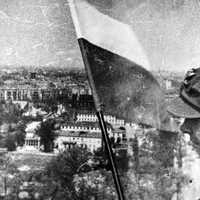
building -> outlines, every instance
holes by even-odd
[[[57,137],[54,142],[54,145],[55,151],[62,151],[66,149],[72,148],[75,144],[83,148],[87,148],[89,151],[93,152],[102,146],[102,135],[101,130],[99,127],[99,123],[97,122],[82,122],[78,121],[80,122],[68,122],[62,123],[61,121],[61,124],[56,131]],[[35,133],[37,129],[40,125],[40,122],[33,122],[29,124],[28,123],[26,130],[25,144],[24,145],[23,150],[40,150],[40,139]],[[106,123],[107,127],[107,130],[110,138],[112,138],[113,145],[115,143],[119,145],[114,145],[113,148],[118,147],[121,145],[126,143],[126,132],[125,128],[117,128],[113,129],[113,128],[110,124]]]
[[[71,100],[72,102],[71,103],[73,108],[76,108],[82,110],[94,110],[94,105],[93,96],[88,94],[80,94],[76,93],[72,95],[72,100]]]
[[[92,113],[85,113],[83,112],[81,113],[82,112],[78,113],[76,117],[77,117],[77,122],[83,122],[81,121],[92,122],[98,122],[98,118],[97,118],[96,114]],[[114,116],[108,115],[104,115],[104,120],[108,123],[112,125],[114,127],[124,127],[125,123],[126,122],[122,119],[118,119]]]
[[[30,85],[18,85],[16,86],[11,86],[13,87],[5,86],[1,86],[0,89],[0,100],[6,100],[10,99],[13,101],[45,101],[53,99],[54,100],[62,100],[67,98],[71,98],[71,93],[69,89],[65,88],[59,88],[39,87],[33,87]]]
[[[68,122],[62,125],[61,124],[60,130],[57,131],[58,136],[55,142],[55,145],[58,150],[63,150],[69,148],[70,148],[75,145],[82,146],[80,147],[87,148],[92,152],[96,150],[102,146],[102,135],[101,130],[99,127],[99,123],[95,121],[94,122],[82,121],[78,121],[76,122]],[[106,122],[107,128],[107,130],[110,138],[112,138],[112,142],[117,143],[118,147],[123,144],[125,144],[127,140],[126,137],[126,132],[125,128],[119,128],[113,129],[111,125],[107,123]]]
[[[55,147],[60,151],[71,148],[72,147],[75,145],[77,145],[83,148],[87,148],[89,151],[93,152],[102,146],[102,141],[101,132],[92,132],[94,133],[88,132],[81,132],[83,131],[78,132],[63,130],[60,131],[58,131],[58,136],[56,140],[55,141]]]
[[[127,123],[125,124],[126,134],[127,140],[131,140],[130,139],[135,137],[137,134],[138,130],[142,130],[138,124],[132,123]]]
[[[32,123],[28,124],[25,130],[26,134],[25,141],[25,143],[23,147],[23,150],[40,150],[40,137],[35,134],[37,129],[40,125],[41,122],[37,121],[33,122],[30,122]]]
[[[35,108],[33,104],[32,103],[28,103],[26,107],[26,112],[23,113],[23,116],[30,116],[28,117],[32,116],[31,117],[43,116],[43,118],[46,114],[47,116],[47,112],[43,110],[40,108]]]
[[[75,122],[67,122],[63,124],[62,124],[60,129],[63,131],[67,131],[80,132],[85,132],[92,133],[101,132],[100,128],[99,127],[99,123],[97,122],[80,121],[79,121]],[[107,129],[108,133],[112,133],[112,127],[111,125],[107,123]]]
[[[115,142],[120,141],[120,142],[125,141],[123,142],[127,141],[126,132],[125,128],[117,128],[113,129],[111,134],[109,136],[114,138],[114,140]]]
[[[168,90],[172,89],[173,88],[172,85],[172,80],[166,79],[165,80],[165,89]]]

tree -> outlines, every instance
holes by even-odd
[[[13,104],[11,100],[7,102],[6,102],[2,105],[0,110],[2,110],[1,115],[0,113],[0,118],[2,118],[4,122],[11,123],[15,122],[15,123],[19,121],[19,120],[22,115],[22,110],[21,110],[19,105],[17,104]]]
[[[74,181],[76,176],[78,176],[77,172],[79,167],[86,162],[91,157],[91,153],[84,149],[77,147],[73,148],[59,154],[51,159],[42,170],[32,171],[32,170],[20,172],[15,173],[13,178],[9,184],[9,190],[10,192],[6,199],[19,199],[19,193],[26,193],[29,199],[38,200],[46,199],[51,200],[60,200],[65,199],[76,200],[83,199],[81,194],[76,190],[76,186]],[[85,193],[85,200],[87,199],[88,195]],[[85,186],[84,193],[87,190]]]
[[[149,199],[170,200],[177,189],[176,186],[178,179],[184,184],[186,177],[181,174],[176,172],[173,165],[174,158],[178,140],[177,134],[168,132],[163,132],[149,129],[151,130],[149,130],[143,132],[144,135],[140,136],[141,145],[138,145],[137,137],[134,138],[132,145],[133,155],[130,159],[130,167],[127,178],[129,187],[126,193],[128,194],[128,199],[132,199],[143,200]]]
[[[7,130],[3,133],[0,136],[0,147],[7,148],[8,151],[12,151],[16,150],[16,147],[19,146],[23,146],[25,139],[26,132],[25,131],[25,124],[23,123],[17,123],[19,124],[15,124],[14,127],[9,126]]]
[[[24,129],[21,127],[19,127],[15,132],[15,139],[17,146],[23,146],[25,141],[25,138],[26,134],[25,129]]]
[[[25,141],[26,132],[25,131],[26,126],[24,122],[20,121],[13,130],[12,133],[14,136],[14,140],[16,145],[19,146],[23,146]]]
[[[127,172],[128,168],[129,156],[127,150],[128,149],[124,149],[116,148],[114,150],[114,146],[113,148],[114,157],[116,164],[117,168],[120,174],[122,174],[122,175]],[[97,163],[95,167],[97,169],[102,169],[111,170],[109,163],[108,155],[105,150],[102,149],[104,148],[98,148],[94,153],[94,162]],[[111,139],[111,142],[113,142],[115,141]]]
[[[53,144],[55,137],[56,139],[56,134],[54,130],[54,127],[55,123],[52,119],[48,120],[44,122],[42,122],[40,127],[36,130],[36,134],[40,137],[40,141],[43,146],[44,144],[44,152],[51,152],[53,149]]]
[[[86,150],[79,147],[73,147],[73,148],[65,151],[61,153],[50,161],[41,175],[37,176],[36,179],[38,182],[42,183],[42,187],[40,189],[40,193],[41,193],[43,197],[48,197],[53,200],[68,199],[75,200],[79,199],[76,190],[74,182],[74,179],[78,172],[77,172],[80,166],[87,162],[91,155],[91,153]]]
[[[0,156],[0,168],[1,172],[0,177],[1,180],[3,185],[4,197],[5,199],[9,199],[7,198],[10,192],[11,187],[12,177],[14,177],[14,175],[18,172],[17,168],[14,163],[13,164],[11,157],[6,153],[2,153],[1,151]]]
[[[48,113],[53,112],[53,113],[57,112],[58,108],[58,103],[56,99],[53,99],[53,97],[49,97],[49,98],[42,101],[43,102],[37,102],[39,101],[34,102],[34,106],[38,107],[39,108],[40,108]]]
[[[43,170],[37,171],[31,171],[15,173],[15,176],[9,184],[9,190],[10,192],[6,199],[18,199],[19,194],[23,193],[31,199],[36,200],[48,199],[49,200],[60,200],[64,199],[77,200],[105,200],[103,199],[111,200],[116,199],[116,193],[113,181],[111,172],[103,169],[93,171],[85,172],[79,172],[80,167],[85,165],[84,164],[91,158],[92,154],[86,150],[76,146],[71,149],[65,151],[56,156],[50,161],[47,164]]]
[[[134,165],[134,171],[136,175],[138,173],[139,165],[139,148],[138,139],[136,135],[133,140],[131,146],[132,144],[133,155],[134,163],[133,161]]]
[[[16,144],[14,135],[8,134],[5,139],[5,144],[4,144],[8,151],[15,151],[16,149]]]
[[[50,162],[45,170],[46,178],[46,188],[43,194],[49,195],[51,200],[69,199],[74,200],[90,200],[95,199],[102,200],[106,199],[109,200],[116,199],[116,194],[111,172],[103,169],[92,171],[80,173],[79,172],[80,167],[84,165],[93,155],[85,149],[80,148],[75,146],[74,148],[67,150],[56,157]]]

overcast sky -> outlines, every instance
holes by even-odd
[[[101,11],[115,18],[131,25],[142,45],[153,68],[157,68],[182,71],[190,67],[200,66],[200,5],[198,0],[103,0],[87,0],[94,5]],[[0,0],[0,64],[15,65],[55,65],[68,66],[73,62],[77,65],[81,65],[80,58],[80,54],[75,37],[70,15],[67,2],[66,0]]]

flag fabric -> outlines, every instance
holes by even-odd
[[[97,95],[98,101],[104,108],[105,112],[120,118],[122,118],[129,122],[143,123],[158,128],[171,129],[175,128],[170,126],[165,106],[163,93],[157,81],[150,72],[151,68],[146,55],[141,45],[131,27],[100,12],[84,0],[74,0],[72,3],[70,0],[71,13],[77,36],[79,43],[81,46],[83,56],[89,66],[90,70],[89,76],[92,76],[92,91]]]

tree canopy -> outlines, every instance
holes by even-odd
[[[44,152],[51,152],[53,149],[53,144],[54,140],[56,137],[56,133],[54,131],[55,127],[54,129],[55,124],[54,120],[50,120],[52,119],[48,120],[43,122],[42,121],[40,127],[38,127],[37,131],[36,129],[36,134],[40,137],[40,141],[41,143],[44,147]]]

